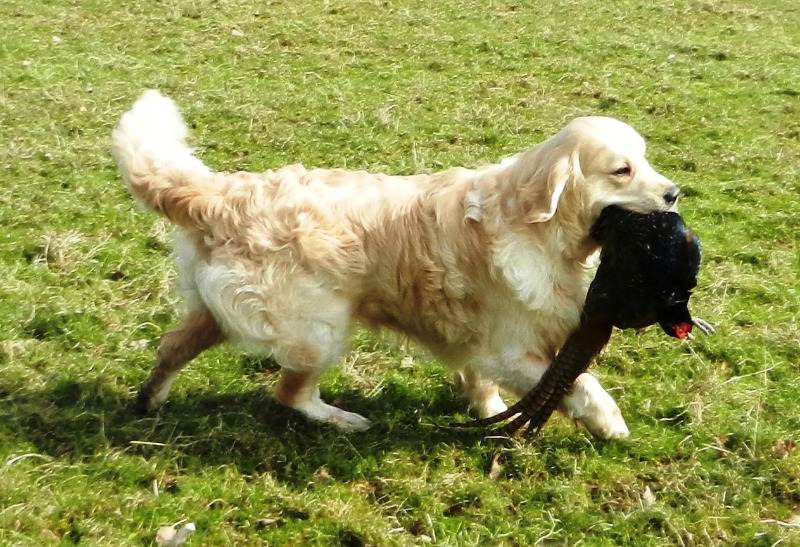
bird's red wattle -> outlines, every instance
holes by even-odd
[[[674,331],[675,336],[680,340],[683,340],[687,338],[692,329],[692,324],[684,322],[682,323],[675,324]]]

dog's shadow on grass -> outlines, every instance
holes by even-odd
[[[193,467],[233,465],[244,474],[270,472],[280,481],[304,484],[323,468],[342,481],[369,474],[371,466],[379,465],[386,453],[407,451],[422,457],[436,458],[437,446],[457,444],[466,447],[482,446],[481,436],[464,430],[437,426],[433,423],[448,424],[464,418],[465,403],[447,385],[423,392],[396,386],[370,399],[355,391],[340,390],[334,402],[349,410],[356,411],[374,420],[369,431],[345,434],[330,426],[311,423],[299,414],[276,403],[265,389],[221,394],[210,389],[173,397],[161,410],[145,415],[138,414],[134,409],[132,396],[99,379],[85,381],[67,380],[38,389],[16,392],[0,410],[0,419],[16,441],[34,446],[39,453],[53,457],[90,457],[113,450],[150,456],[159,453]]]

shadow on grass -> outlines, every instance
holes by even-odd
[[[340,391],[333,403],[371,418],[375,424],[367,432],[344,434],[329,426],[311,423],[297,413],[274,402],[265,389],[233,393],[200,392],[174,397],[160,411],[142,416],[133,411],[133,397],[110,384],[98,379],[87,381],[61,380],[38,391],[28,390],[15,393],[0,409],[0,436],[10,434],[12,444],[30,443],[40,453],[55,457],[77,459],[115,451],[175,459],[183,466],[197,469],[208,466],[233,465],[245,475],[270,471],[280,481],[296,484],[305,483],[322,467],[341,481],[369,475],[388,452],[406,451],[416,458],[435,461],[437,448],[444,444],[478,448],[488,454],[493,448],[490,443],[481,443],[481,436],[465,431],[442,428],[426,422],[451,423],[466,406],[448,387],[422,393],[398,384],[389,385],[378,398],[367,398],[354,391]]]

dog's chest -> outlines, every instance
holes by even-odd
[[[494,246],[492,261],[498,280],[505,285],[512,296],[510,304],[521,306],[521,313],[538,321],[541,317],[545,320],[563,318],[569,320],[584,303],[589,281],[584,266],[577,262],[565,260],[558,251],[554,252],[526,237],[516,234],[510,234],[499,239]]]

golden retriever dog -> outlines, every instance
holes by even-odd
[[[499,387],[519,396],[531,390],[579,320],[589,281],[589,260],[598,247],[589,237],[590,227],[603,208],[614,203],[639,212],[673,209],[679,188],[649,165],[642,137],[629,126],[612,118],[580,117],[540,145],[495,164],[474,169],[456,168],[433,174],[398,176],[337,169],[307,169],[297,164],[261,173],[220,173],[207,168],[186,144],[187,129],[174,102],[155,91],[147,91],[123,117],[113,134],[113,152],[129,191],[146,206],[177,224],[176,258],[187,310],[180,324],[161,338],[156,365],[140,392],[138,404],[149,410],[164,402],[180,368],[202,351],[226,340],[248,351],[271,354],[283,369],[274,393],[277,400],[314,420],[331,423],[345,430],[363,430],[371,424],[366,418],[322,402],[318,387],[319,376],[343,356],[353,324],[390,328],[421,343],[454,371],[474,411],[483,418],[505,409]],[[591,374],[582,374],[560,408],[601,439],[628,436],[628,429],[615,402]]]

